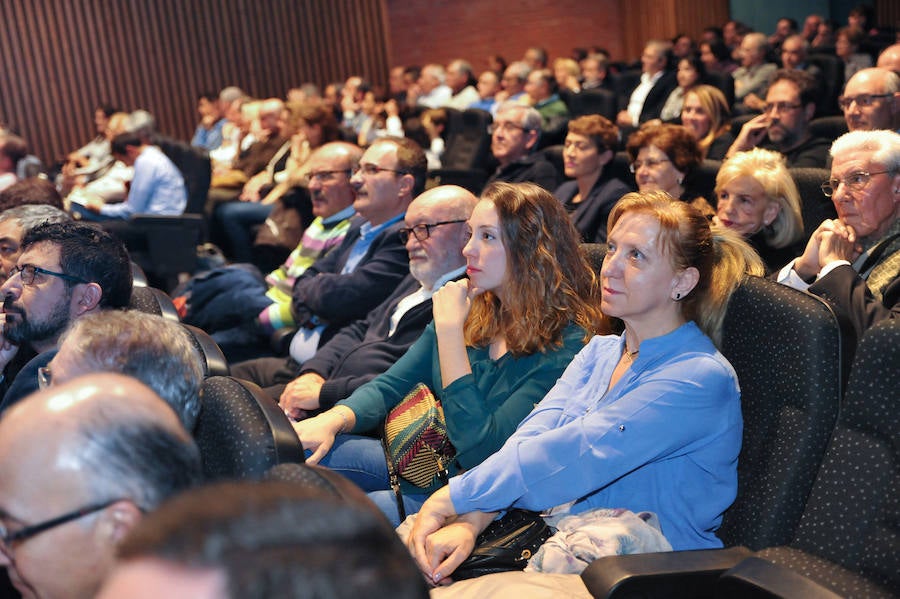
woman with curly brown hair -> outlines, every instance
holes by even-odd
[[[396,499],[390,489],[386,462],[379,439],[352,434],[377,431],[388,412],[418,383],[426,383],[443,405],[449,439],[456,450],[455,460],[447,466],[450,475],[473,467],[497,450],[554,383],[593,332],[610,330],[599,309],[598,281],[579,248],[578,237],[559,201],[537,185],[496,183],[487,188],[469,220],[471,237],[463,251],[467,261],[468,280],[448,283],[433,296],[434,321],[413,346],[393,367],[323,414],[294,425],[313,463],[320,462],[346,475],[363,488],[396,525],[399,521]],[[411,514],[439,485],[422,489],[401,480],[405,510]]]

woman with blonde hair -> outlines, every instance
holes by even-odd
[[[451,480],[421,506],[408,542],[424,574],[435,583],[448,577],[472,550],[477,536],[500,511],[515,507],[554,514],[579,514],[602,507],[656,513],[664,536],[674,550],[722,547],[714,533],[737,492],[737,460],[742,438],[740,395],[736,372],[716,348],[730,295],[747,274],[761,274],[761,265],[754,251],[735,233],[713,226],[699,211],[658,191],[626,194],[615,207],[609,219],[608,252],[601,267],[602,311],[625,325],[622,335],[597,336],[580,352],[558,382],[496,454]]]
[[[789,172],[783,155],[773,151],[757,148],[737,153],[723,163],[716,177],[717,206],[715,220],[718,224],[733,230],[743,236],[759,252],[768,272],[781,267],[796,255],[795,244],[800,241],[804,232],[799,191]]]
[[[418,383],[425,383],[442,403],[449,439],[457,453],[448,469],[450,475],[473,467],[497,450],[550,388],[593,332],[610,330],[599,308],[597,280],[580,249],[578,236],[560,202],[538,185],[497,183],[487,187],[467,223],[472,237],[463,249],[469,279],[447,283],[433,297],[434,321],[415,344],[391,368],[324,413],[294,425],[312,463],[319,462],[346,475],[364,489],[394,523],[400,523],[396,497],[390,489],[387,464],[379,439],[358,435],[378,430],[389,411]],[[405,511],[412,514],[439,485],[421,489],[401,480]]]
[[[681,123],[696,139],[703,159],[722,160],[734,140],[730,124],[731,112],[724,94],[718,88],[708,85],[698,85],[686,91],[681,111]]]

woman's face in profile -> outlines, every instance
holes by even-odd
[[[715,219],[717,223],[735,231],[745,237],[751,236],[773,222],[780,211],[780,207],[778,203],[769,199],[761,185],[753,177],[741,176],[726,183],[717,189],[717,211]]]
[[[492,202],[482,200],[476,206],[469,219],[468,224],[471,235],[469,240],[462,251],[467,263],[466,272],[470,282],[470,288],[480,293],[491,291],[501,298],[507,270],[507,257],[501,234],[500,220],[496,208]]]

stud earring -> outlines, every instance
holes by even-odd
[[[676,293],[675,299],[680,301],[681,295],[680,293]]]

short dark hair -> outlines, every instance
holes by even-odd
[[[213,103],[217,102],[219,98],[219,94],[216,92],[207,90],[199,93],[197,99],[198,100],[206,100]]]
[[[15,206],[34,204],[44,204],[63,209],[63,200],[55,185],[50,181],[41,177],[31,177],[17,182],[0,192],[0,212]]]
[[[374,143],[390,143],[397,147],[397,169],[413,176],[415,181],[411,197],[416,197],[424,192],[427,175],[427,158],[424,151],[420,145],[411,139],[392,136],[377,139]]]
[[[111,140],[111,153],[114,155],[127,155],[127,146],[140,147],[144,142],[143,138],[136,132],[125,132],[117,135]]]
[[[145,517],[117,548],[120,560],[138,559],[149,556],[191,568],[219,571],[225,576],[228,596],[234,599],[261,599],[272,597],[295,599],[330,597],[337,599],[355,599],[361,596],[388,596],[403,599],[427,599],[428,590],[409,552],[374,506],[364,506],[340,500],[321,488],[279,481],[230,481],[198,488],[176,497]]]
[[[121,112],[119,108],[112,104],[104,101],[105,102],[100,102],[95,110],[102,111],[107,118],[111,117],[111,116],[117,112]]]
[[[19,161],[27,155],[28,151],[28,146],[26,141],[22,138],[14,134],[7,133],[0,135],[0,151],[9,158],[14,168]]]
[[[22,242],[22,252],[35,244],[45,242],[60,246],[60,265],[64,273],[83,280],[98,283],[103,291],[99,305],[102,308],[124,308],[129,305],[132,289],[132,274],[130,258],[123,243],[103,230],[87,224],[78,222],[64,222],[38,225],[25,235]]]
[[[797,86],[799,91],[800,101],[804,107],[810,104],[816,104],[819,88],[814,77],[805,70],[787,69],[780,69],[774,74],[769,86],[773,86],[776,82],[784,80],[792,82]]]

